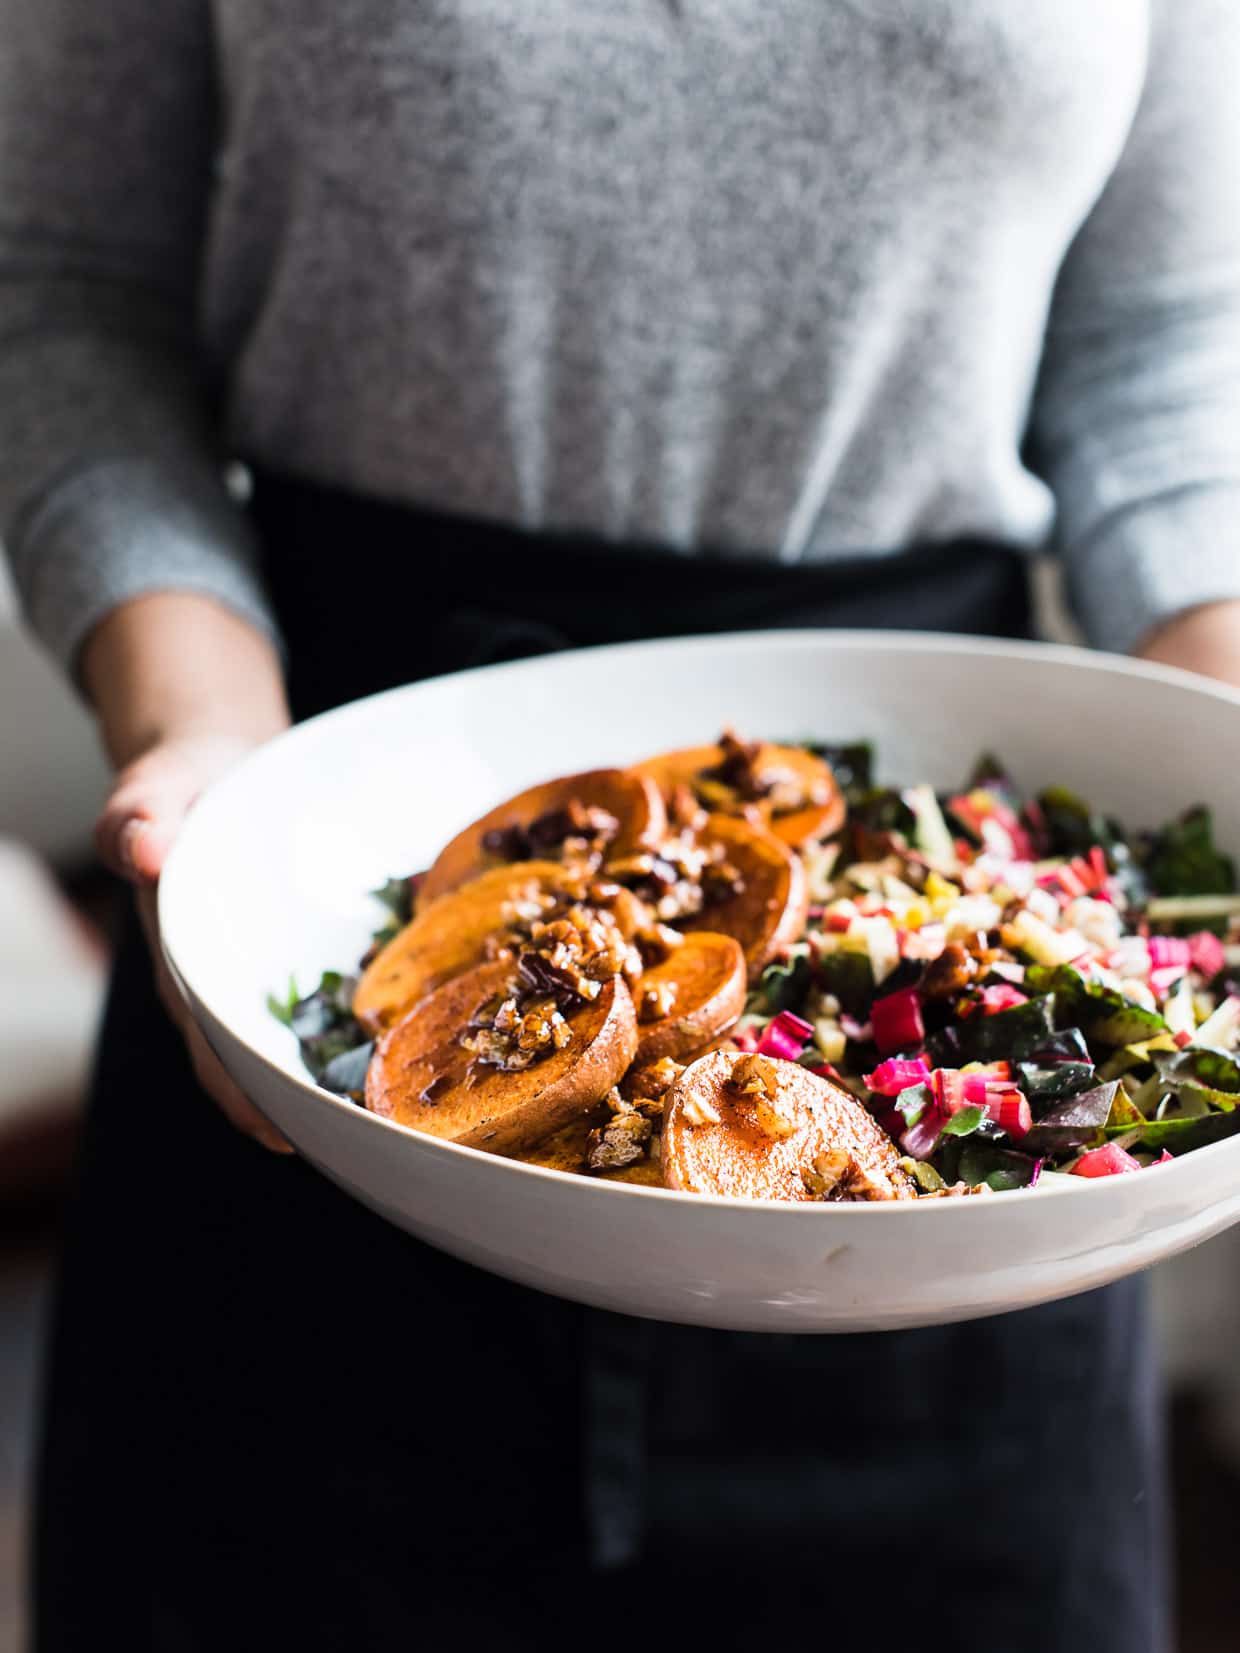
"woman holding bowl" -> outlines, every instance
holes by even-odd
[[[1240,682],[1240,14],[1228,0],[1128,4],[618,0],[616,4],[271,0],[0,0],[0,491],[4,533],[30,621],[94,706],[117,776],[98,828],[104,860],[133,884],[150,941],[159,868],[195,795],[228,765],[295,717],[416,676],[573,644],[752,625],[880,625],[1019,635],[1029,630],[1026,554],[1052,544],[1091,641]],[[222,1073],[136,933],[117,964],[66,1245],[47,1385],[36,1538],[37,1650],[77,1649],[150,1623],[156,1648],[578,1645],[690,1630],[730,1647],[779,1626],[888,1644],[1141,1653],[1165,1646],[1163,1491],[1156,1394],[1140,1283],[959,1328],[802,1342],[648,1325],[581,1309],[480,1274],[388,1227],[296,1160]]]

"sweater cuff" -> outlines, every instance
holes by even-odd
[[[73,474],[40,501],[18,525],[9,547],[15,583],[31,628],[72,677],[79,650],[90,631],[107,613],[129,599],[159,591],[191,592],[215,599],[278,643],[278,630],[263,587],[257,543],[247,518],[228,493],[222,478],[209,473],[189,475],[146,460],[105,461]]]
[[[1098,647],[1116,652],[1130,652],[1156,627],[1180,613],[1213,601],[1240,599],[1240,483],[1225,482],[1190,486],[1116,513],[1088,541],[1074,548],[1066,558],[1068,597],[1090,640]]]

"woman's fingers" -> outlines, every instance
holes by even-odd
[[[153,963],[158,993],[165,1010],[185,1041],[198,1082],[236,1128],[273,1152],[291,1154],[295,1150],[282,1135],[252,1104],[227,1073],[190,1014],[163,957],[159,941],[155,889],[147,885],[136,892],[136,902]]]
[[[207,785],[252,747],[252,742],[221,736],[191,736],[159,744],[119,771],[95,829],[95,843],[102,861],[116,874],[133,883],[150,883],[157,878],[188,810]]]

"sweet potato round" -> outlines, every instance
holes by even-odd
[[[665,1058],[683,1060],[729,1029],[743,1012],[746,993],[746,964],[741,944],[731,936],[705,931],[690,931],[667,959],[645,971],[634,990],[638,1009],[638,1063],[644,1065]],[[647,988],[668,989],[672,998],[666,1014],[654,1020],[642,1020],[641,1009],[643,994]]]
[[[783,947],[802,938],[808,915],[809,900],[807,880],[800,857],[766,828],[739,817],[713,813],[701,834],[703,844],[722,846],[726,860],[740,872],[744,888],[710,903],[694,919],[695,926],[734,937],[743,948],[750,980],[754,980]]]
[[[666,832],[666,814],[657,785],[645,778],[620,769],[604,769],[555,779],[535,786],[500,804],[467,827],[447,844],[425,875],[419,891],[419,909],[497,864],[498,858],[482,846],[487,833],[528,826],[544,814],[565,808],[575,800],[584,806],[604,809],[618,820],[620,830],[608,853],[625,854],[656,844]]]
[[[800,806],[777,813],[774,803],[763,798],[749,804],[737,797],[736,811],[755,809],[763,821],[791,847],[798,848],[831,835],[844,824],[846,805],[829,764],[802,748],[763,743],[755,765],[760,779],[790,778],[802,788],[804,801]],[[680,785],[703,797],[708,809],[731,811],[730,807],[701,792],[701,784],[725,757],[721,746],[711,745],[666,752],[631,767],[633,772],[653,779],[666,798]]]
[[[840,1088],[794,1063],[777,1061],[779,1110],[795,1123],[791,1135],[779,1139],[768,1135],[757,1122],[755,1100],[739,1093],[729,1082],[738,1058],[734,1053],[718,1052],[700,1058],[682,1074],[669,1092],[663,1116],[662,1167],[665,1185],[674,1189],[732,1197],[809,1203],[815,1199],[801,1175],[819,1153],[833,1149],[846,1149],[864,1169],[884,1173],[901,1199],[915,1197],[892,1143],[860,1103]],[[719,1120],[693,1123],[693,1101]]]
[[[568,1045],[522,1071],[510,1072],[479,1063],[460,1043],[460,1035],[478,1009],[503,988],[511,975],[511,965],[503,961],[483,965],[443,985],[386,1033],[378,1043],[367,1073],[364,1104],[372,1111],[430,1135],[497,1153],[519,1153],[575,1120],[602,1101],[632,1061],[637,1043],[634,1007],[626,984],[618,976],[605,983],[597,999],[567,1017],[573,1035]]]
[[[482,961],[487,938],[505,927],[508,905],[528,891],[554,891],[563,875],[562,864],[552,861],[531,861],[503,864],[435,902],[419,908],[417,915],[379,953],[361,975],[353,999],[354,1014],[372,1032],[390,1025],[435,988]]]

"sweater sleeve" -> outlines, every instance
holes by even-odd
[[[1235,0],[1154,0],[1145,87],[1123,155],[1066,257],[1057,286],[1031,429],[1033,459],[1057,496],[1057,547],[1064,561],[1069,597],[1093,642],[1113,650],[1131,649],[1162,620],[1207,601],[1240,597],[1240,48],[1240,9]]]
[[[86,632],[113,606],[144,592],[174,588],[208,594],[264,629],[272,630],[249,524],[225,489],[195,343],[195,299],[213,150],[214,100],[212,48],[207,0],[0,0],[0,423],[0,525],[27,616],[48,647],[70,668]]]

